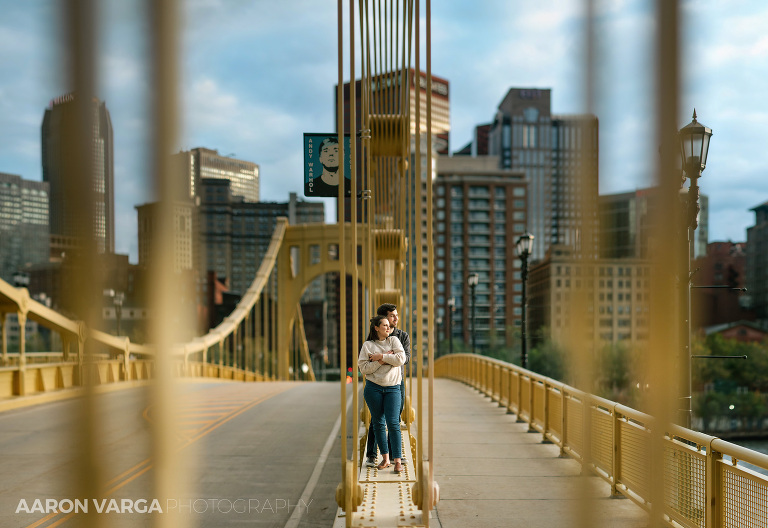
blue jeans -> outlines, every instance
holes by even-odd
[[[367,439],[366,452],[366,457],[376,457],[376,436],[373,427],[370,427]],[[398,416],[402,416],[402,412],[404,407],[405,397],[406,392],[405,389],[405,375],[403,378],[400,385],[399,385],[401,392],[400,414]],[[391,447],[391,443],[389,443],[389,450],[392,451]]]
[[[392,447],[391,459],[401,458],[401,436],[399,411],[402,399],[400,385],[386,387],[380,386],[370,381],[366,381],[364,392],[364,398],[371,413],[371,430],[374,434],[380,452],[384,455],[390,452],[389,445]]]

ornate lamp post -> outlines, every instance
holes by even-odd
[[[706,166],[707,157],[712,130],[697,121],[695,108],[692,122],[680,129],[679,136],[683,166],[685,174],[690,181],[685,209],[685,223],[687,234],[687,258],[683,259],[680,284],[685,287],[682,291],[685,326],[686,344],[682,356],[680,386],[680,398],[681,426],[690,427],[692,410],[691,393],[691,359],[692,355],[691,342],[691,287],[690,262],[694,254],[695,231],[698,225],[699,201],[699,193],[698,180]],[[685,178],[682,179],[681,186],[685,183]]]
[[[522,368],[527,368],[527,345],[526,328],[527,324],[526,317],[527,293],[528,259],[532,251],[532,247],[534,238],[532,234],[527,232],[519,237],[516,243],[516,252],[522,263],[521,271],[522,291],[522,309],[521,332],[521,364]]]
[[[447,313],[448,321],[448,326],[449,348],[449,354],[453,354],[452,337],[452,329],[453,313],[455,309],[455,299],[456,298],[452,297],[448,299],[448,315]]]
[[[121,324],[122,308],[124,300],[124,292],[115,291],[114,289],[107,289],[103,291],[104,295],[112,298],[113,304],[115,309],[116,317],[116,334],[114,335],[120,336],[121,332]]]
[[[472,353],[476,353],[476,331],[475,308],[475,298],[476,294],[475,292],[479,279],[478,273],[469,273],[467,281],[470,288],[471,302],[471,324],[472,328],[471,332],[472,346]]]

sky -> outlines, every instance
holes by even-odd
[[[287,202],[290,191],[302,195],[302,133],[333,131],[337,48],[336,2],[332,0],[181,0],[180,135],[178,149],[205,147],[261,165],[261,200]],[[710,241],[746,241],[746,228],[755,223],[752,208],[768,200],[768,149],[759,134],[768,121],[768,3],[763,0],[683,0],[682,4],[683,33],[680,128],[689,122],[695,106],[699,121],[713,130],[708,163],[700,181],[701,192],[709,196]],[[432,73],[450,82],[452,152],[469,143],[475,125],[489,122],[510,87],[551,88],[553,114],[583,113],[587,110],[584,73],[584,0],[435,0],[432,6]],[[592,109],[600,121],[600,194],[610,194],[649,186],[654,168],[654,31],[653,2],[646,0],[601,0],[597,2],[597,88]],[[136,206],[151,201],[148,171],[148,72],[145,58],[149,50],[143,4],[141,0],[106,0],[99,2],[98,93],[110,112],[114,131],[116,218],[116,251],[138,260]],[[40,129],[45,108],[53,97],[69,92],[63,66],[60,0],[0,0],[0,171],[41,181]],[[330,219],[333,199],[328,199],[325,206]]]

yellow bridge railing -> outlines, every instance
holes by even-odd
[[[15,313],[20,323],[19,352],[8,352],[5,323],[0,323],[0,398],[29,395],[82,386],[86,375],[95,384],[147,379],[153,376],[156,347],[150,344],[132,343],[128,337],[115,336],[87,326],[84,322],[70,319],[31,298],[26,288],[16,288],[0,279],[0,315],[3,322],[7,313]],[[252,283],[234,310],[221,323],[204,335],[185,343],[173,345],[171,355],[175,358],[174,373],[179,376],[223,378],[238,381],[257,381],[289,378],[288,372],[296,373],[293,378],[314,379],[299,309],[297,306],[297,323],[292,336],[287,335],[277,340],[275,318],[270,313],[278,301],[271,287],[284,237],[288,227],[286,219],[279,219],[270,245]],[[25,350],[24,322],[28,319],[59,334],[62,344],[61,352],[29,353]],[[84,354],[86,342],[93,344],[105,353]],[[282,363],[288,364],[282,376],[278,373]],[[306,375],[298,365],[303,362],[308,368]],[[290,344],[297,350],[295,354],[289,353]]]
[[[474,354],[455,354],[439,358],[435,363],[435,376],[453,379],[468,384],[517,415],[519,420],[527,422],[530,430],[541,432],[545,440],[559,446],[562,455],[570,456],[609,483],[613,496],[625,496],[647,511],[651,508],[651,488],[663,485],[664,521],[671,526],[711,528],[722,527],[768,526],[768,456],[717,438],[672,424],[665,425],[663,461],[651,461],[651,430],[655,423],[652,416],[505,362]],[[589,446],[584,445],[584,438],[591,438]],[[655,477],[652,468],[662,468]],[[758,471],[748,468],[744,463],[754,466]]]

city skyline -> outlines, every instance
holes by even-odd
[[[290,192],[302,193],[301,139],[303,132],[333,131],[334,86],[337,82],[336,3],[302,1],[261,4],[200,0],[183,3],[180,111],[183,131],[177,149],[206,147],[261,165],[261,200],[285,201]],[[755,0],[722,6],[713,1],[683,2],[681,7],[685,17],[682,83],[679,126],[687,124],[695,106],[700,120],[714,130],[708,164],[700,182],[703,193],[710,196],[710,240],[743,241],[755,215],[749,210],[768,199],[768,181],[760,177],[768,158],[756,129],[768,116],[760,98],[768,84],[759,66],[768,54],[768,39],[760,33],[768,17],[768,8]],[[552,88],[554,114],[575,114],[587,111],[582,101],[581,0],[545,0],[536,4],[489,1],[468,9],[465,1],[439,2],[432,6],[432,73],[451,82],[451,153],[467,144],[476,125],[492,121],[495,110],[510,87]],[[629,0],[598,5],[600,82],[595,111],[600,121],[600,194],[609,194],[647,187],[653,168],[653,73],[645,66],[653,61],[650,8],[645,2]],[[22,3],[0,0],[3,16],[0,27],[0,171],[32,180],[42,180],[40,136],[43,114],[50,100],[70,91],[62,79],[59,16],[54,2]],[[133,3],[106,1],[102,13],[99,96],[112,113],[115,140],[116,250],[138,260],[135,205],[151,201],[148,191],[146,96],[148,82],[142,14]],[[332,200],[326,200],[328,215],[332,214]]]

